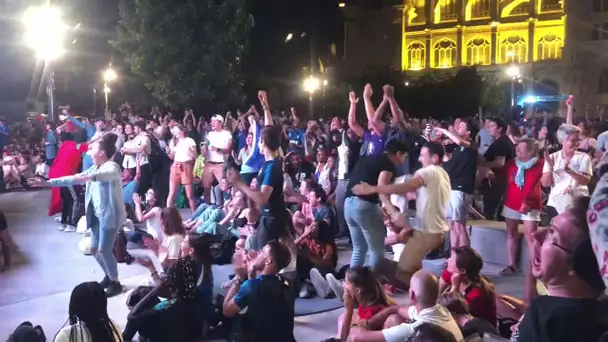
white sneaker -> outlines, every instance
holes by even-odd
[[[64,229],[62,230],[65,232],[76,232],[77,228],[71,225],[68,225],[66,224]]]
[[[57,229],[60,231],[64,231],[66,229],[66,225],[64,224],[60,224]]]
[[[329,286],[336,296],[338,298],[343,301],[344,291],[343,286],[343,282],[337,279],[336,279],[334,275],[330,273],[326,274],[326,279]]]
[[[55,218],[54,216],[54,221],[58,223],[62,222],[61,221],[61,216],[56,216]]]
[[[327,298],[331,293],[331,289],[328,283],[324,277],[320,273],[317,268],[312,268],[309,273],[311,281],[319,297],[323,298]]]

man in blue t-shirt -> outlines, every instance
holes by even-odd
[[[304,153],[305,135],[306,131],[301,127],[301,122],[300,118],[296,114],[295,110],[292,106],[291,110],[293,123],[292,128],[288,131],[289,147],[289,151],[293,151],[301,155],[305,154]]]
[[[227,317],[236,317],[243,309],[247,308],[247,312],[242,316],[244,340],[259,341],[282,341],[289,342],[294,341],[293,335],[295,311],[295,292],[278,275],[279,271],[288,266],[291,260],[291,254],[287,246],[276,240],[272,240],[260,251],[254,255],[252,261],[246,261],[244,255],[235,257],[235,276],[232,280],[232,284],[223,302],[223,314]]]

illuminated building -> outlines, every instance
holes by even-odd
[[[376,0],[374,9],[369,8],[370,1],[362,0],[353,0],[352,5],[347,4],[343,9],[345,16],[345,62],[355,68],[386,65],[406,71],[410,77],[438,70],[453,72],[459,67],[476,66],[479,73],[498,84],[511,82],[505,71],[509,66],[517,65],[521,71],[523,91],[528,94],[573,94],[577,99],[578,111],[588,110],[590,115],[594,114],[597,106],[608,105],[608,65],[606,61],[608,42],[608,0]],[[361,38],[365,43],[356,43]],[[399,51],[395,54],[395,45]]]

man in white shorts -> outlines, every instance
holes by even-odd
[[[455,133],[449,131],[441,128],[435,128],[435,130],[440,132],[459,146],[453,152],[450,160],[444,163],[444,167],[450,178],[451,188],[449,204],[446,212],[446,216],[449,220],[451,247],[467,246],[471,244],[466,228],[470,207],[473,203],[478,153],[477,146],[472,139],[476,134],[475,123],[471,120],[462,120],[454,125]]]

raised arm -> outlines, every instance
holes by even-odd
[[[566,100],[567,111],[566,116],[566,123],[569,124],[573,124],[573,102],[574,98],[571,94]]]
[[[266,91],[260,90],[258,93],[258,98],[262,106],[264,113],[264,124],[265,126],[269,126],[273,125],[273,121],[268,102],[268,99]]]
[[[387,98],[390,107],[393,120],[399,127],[404,130],[408,128],[405,120],[405,116],[398,104],[394,96],[394,87],[389,85],[385,85],[383,89],[384,89],[384,93]]]
[[[348,116],[348,124],[352,131],[359,137],[363,137],[365,131],[363,127],[356,121],[356,107],[359,100],[356,96],[355,91],[350,91],[349,96],[350,106]]]

